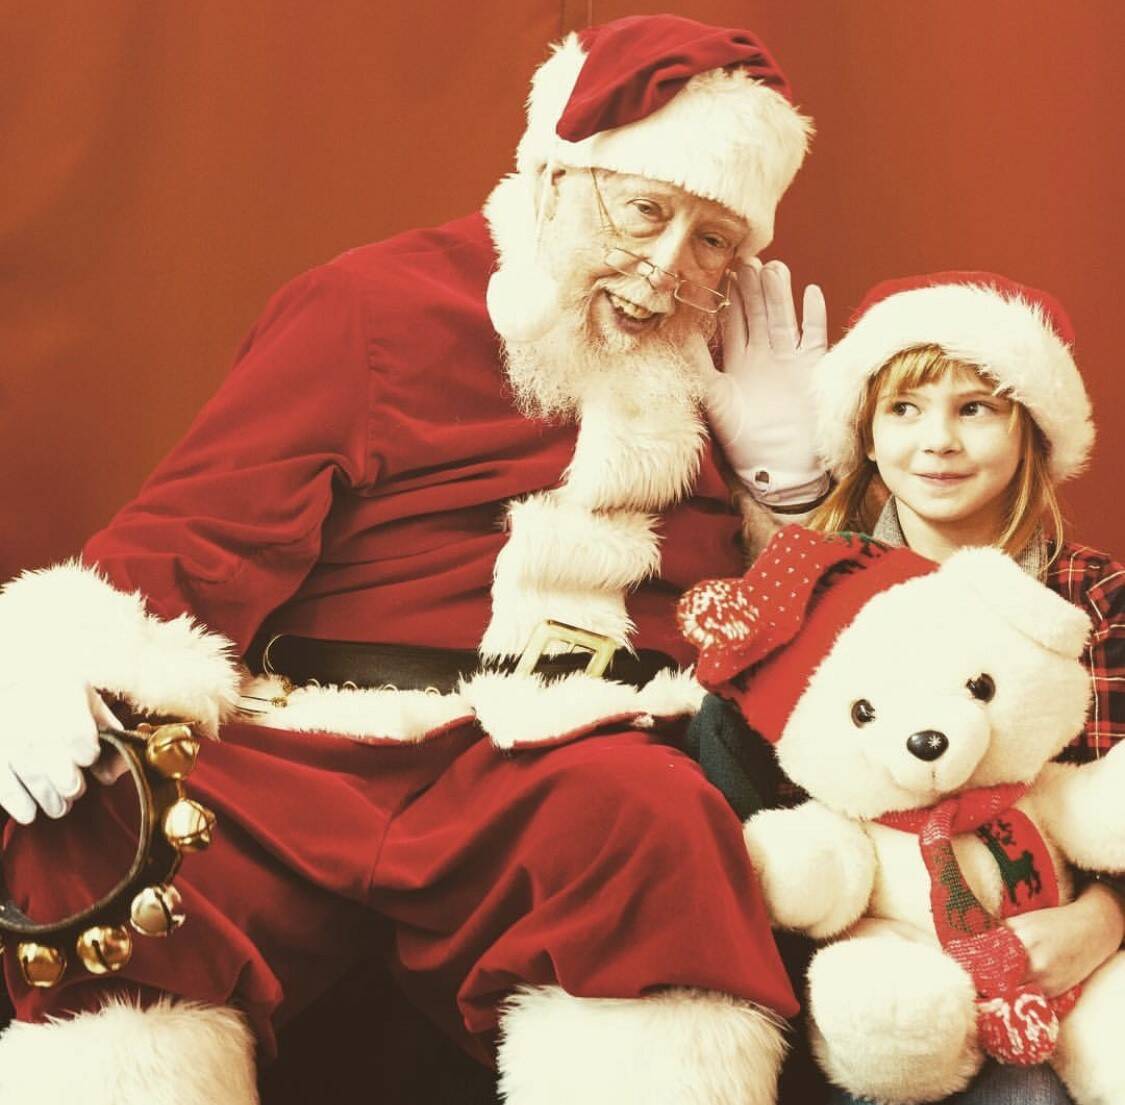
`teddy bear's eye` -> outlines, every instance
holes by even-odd
[[[854,702],[851,707],[851,719],[854,725],[861,727],[869,723],[875,719],[875,711],[870,702],[865,699],[861,699]]]
[[[966,685],[973,697],[983,702],[988,702],[992,700],[996,690],[994,680],[987,673],[983,673],[979,676],[969,679]]]

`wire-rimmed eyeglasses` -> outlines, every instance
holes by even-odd
[[[605,264],[619,273],[631,276],[635,275],[647,280],[659,272],[676,282],[672,294],[675,300],[710,315],[715,315],[730,305],[729,295],[677,275],[656,265],[644,256],[618,246],[610,246],[605,251],[603,257]],[[723,282],[729,287],[729,272]]]

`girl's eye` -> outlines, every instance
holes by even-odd
[[[972,401],[964,405],[961,410],[962,414],[970,417],[989,412],[992,409],[982,402],[978,401]]]
[[[905,416],[913,412],[917,409],[914,404],[903,400],[898,400],[892,402],[889,406],[890,413],[900,417]]]

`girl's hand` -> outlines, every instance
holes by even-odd
[[[1037,983],[1050,997],[1061,994],[1085,979],[1119,949],[1125,934],[1125,905],[1111,888],[1101,883],[1092,883],[1072,902],[1063,906],[1038,910],[1009,918],[1006,922],[1025,946],[1030,961],[1025,981]]]

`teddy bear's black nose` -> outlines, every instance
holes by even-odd
[[[947,750],[949,743],[948,739],[943,733],[933,730],[922,730],[911,735],[906,742],[909,750],[916,757],[924,761],[932,761],[937,759]]]

